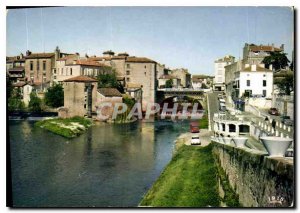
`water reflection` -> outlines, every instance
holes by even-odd
[[[92,126],[85,134],[71,140],[58,136],[33,126],[33,122],[24,121],[18,122],[10,121],[10,134],[12,169],[13,197],[14,206],[27,206],[31,207],[50,206],[62,207],[69,206],[81,206],[85,207],[92,206],[137,206],[143,195],[155,180],[171,158],[175,138],[183,131],[187,131],[188,125],[184,123],[159,122],[155,123],[137,123],[122,125],[110,125],[104,124]],[[31,143],[23,143],[28,140]]]

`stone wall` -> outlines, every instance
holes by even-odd
[[[283,158],[270,158],[266,156],[266,153],[259,151],[246,148],[238,148],[215,142],[213,142],[214,146],[213,149],[213,153],[217,161],[227,175],[229,183],[239,197],[239,201],[242,206],[247,207],[292,207],[294,198],[294,171],[293,162],[291,159]]]

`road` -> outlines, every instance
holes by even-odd
[[[210,122],[211,128],[212,131],[213,129],[213,122],[212,122],[214,114],[215,113],[219,112],[219,111],[218,94],[220,94],[215,92],[213,93],[207,93],[208,99],[209,115]]]

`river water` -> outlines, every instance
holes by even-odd
[[[134,207],[138,205],[144,195],[158,177],[171,158],[174,146],[174,140],[183,132],[188,131],[188,122],[180,122],[176,123],[164,121],[149,123],[139,122],[119,125],[99,124],[91,127],[85,134],[73,139],[67,139],[34,126],[34,121],[9,121],[9,131],[11,158],[11,166],[13,206],[21,207]]]

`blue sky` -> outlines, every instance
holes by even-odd
[[[285,43],[285,51],[291,58],[293,45],[293,11],[288,7],[59,7],[55,8],[46,8],[24,9],[12,10],[7,13],[7,56],[16,55],[29,49],[33,52],[53,52],[56,46],[60,47],[61,51],[71,53],[78,52],[83,56],[86,52],[90,55],[102,55],[102,51],[111,49],[117,53],[126,51],[131,55],[148,57],[171,68],[187,67],[192,74],[213,74],[214,68],[214,60],[228,54],[232,55],[237,58],[242,57],[242,49],[245,43],[268,44],[274,43],[277,47]]]

